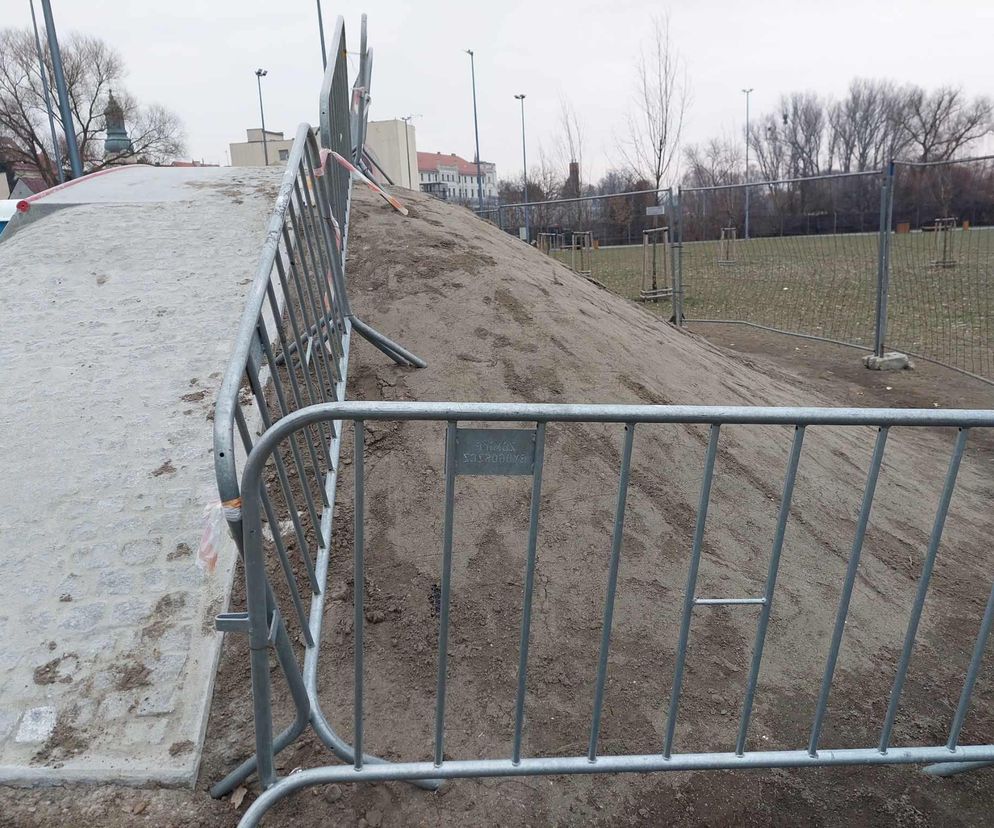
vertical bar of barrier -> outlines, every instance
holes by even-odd
[[[683,282],[682,259],[682,243],[681,192],[678,188],[675,198],[672,190],[670,191],[671,211],[671,231],[673,235],[673,240],[671,244],[672,266],[674,284],[673,301],[673,322],[678,327],[682,327],[684,318],[683,309]]]
[[[852,592],[857,574],[864,538],[867,527],[889,428],[885,426],[878,430],[852,548],[843,586],[829,653],[826,663],[808,747],[808,754],[813,757],[817,755],[817,748],[845,626]]]
[[[294,297],[290,292],[287,274],[279,254],[275,258],[277,272],[281,287],[286,300],[286,308],[295,339],[295,347],[310,405],[321,401],[314,388],[309,368],[304,358],[305,348],[304,342],[307,325],[307,316],[302,300],[302,288],[300,287],[298,265],[294,259],[288,231],[284,222],[282,236],[289,260],[289,276],[293,283],[300,307],[303,326],[299,325],[294,307]],[[317,428],[321,441],[324,456],[330,471],[332,464],[329,446],[335,437],[334,424],[329,422],[331,438],[326,436],[324,423],[318,423]],[[288,368],[295,370],[288,358]]]
[[[297,250],[302,260],[310,261],[310,272],[313,278],[304,278],[304,285],[311,310],[314,330],[312,342],[316,356],[316,374],[320,379],[321,373],[317,366],[323,368],[329,387],[332,391],[330,397],[324,386],[324,381],[320,382],[322,393],[322,401],[326,402],[334,396],[333,391],[339,379],[336,372],[332,370],[322,343],[321,310],[314,297],[312,283],[322,279],[320,262],[315,252],[304,214],[307,208],[300,191],[299,182],[295,179],[293,188],[299,208],[299,213],[295,210],[293,196],[288,200],[287,211],[298,237],[302,237],[305,243],[305,250]]]
[[[764,601],[758,622],[753,654],[738,732],[735,751],[740,757],[744,753],[748,730],[770,617],[778,574],[780,560],[805,431],[805,426],[796,426],[792,443],[779,512],[764,594]]]
[[[436,690],[436,702],[434,748],[434,765],[441,766],[443,759],[444,722],[447,677],[447,659],[451,581],[454,507],[456,422],[450,420],[447,424],[445,462],[445,506],[443,536],[443,564],[441,582],[439,644]]]
[[[301,172],[305,179],[306,189],[313,195],[314,206],[303,213],[302,220],[308,222],[314,235],[321,270],[316,285],[322,313],[319,322],[318,337],[322,337],[321,326],[326,330],[333,359],[335,381],[342,380],[343,370],[341,364],[343,349],[339,337],[339,327],[331,321],[336,317],[336,304],[331,294],[328,282],[332,272],[330,257],[333,251],[329,248],[330,235],[320,220],[321,214],[321,199],[322,189],[314,174],[313,165],[309,153],[305,153],[301,165]]]
[[[610,639],[622,543],[625,506],[626,506],[635,423],[630,422],[625,425],[625,436],[613,532],[608,584],[605,600],[591,729],[587,759],[593,763],[596,759],[596,751],[602,713]]]
[[[364,495],[365,491],[364,468],[364,421],[356,420],[354,424],[354,466],[355,482],[354,543],[354,588],[353,593],[354,619],[354,765],[356,770],[361,770],[363,759],[363,664],[364,652],[363,647],[364,635]]]
[[[664,758],[669,759],[671,755],[679,706],[692,611],[694,604],[703,539],[706,522],[720,430],[720,423],[711,423],[694,536],[691,560],[689,565],[677,652],[673,686],[669,705],[663,753]]]
[[[886,753],[889,746],[893,728],[922,612],[952,495],[955,488],[958,472],[968,433],[968,429],[960,429],[957,437],[937,511],[912,610],[889,702],[878,748],[881,753]]]
[[[315,299],[312,283],[319,284],[322,277],[321,262],[314,248],[313,229],[307,220],[307,214],[310,210],[309,202],[301,192],[300,179],[304,174],[302,160],[293,184],[293,190],[287,204],[287,212],[298,240],[297,255],[304,272],[303,286],[306,293],[306,302],[301,294],[301,305],[306,316],[306,309],[309,305],[313,322],[311,326],[312,336],[311,343],[314,351],[315,367],[315,374],[319,381],[322,401],[326,402],[334,398],[333,390],[340,378],[330,365],[330,360],[323,346],[322,315],[321,305]]]
[[[277,528],[273,533],[274,544],[279,558],[281,567],[287,580],[293,605],[304,636],[305,642],[308,647],[313,646],[314,642],[310,629],[307,615],[302,602],[298,587],[281,534],[278,530],[278,519],[266,490],[262,488],[260,492],[260,497],[269,525]],[[234,417],[246,454],[250,453],[253,446],[249,431],[240,406],[236,406]],[[241,532],[238,537],[241,541]]]
[[[975,644],[967,674],[951,727],[947,744],[948,750],[956,750],[961,730],[967,714],[973,689],[979,673],[987,643],[994,620],[994,585],[992,587]]]
[[[269,636],[270,614],[276,608],[270,605],[261,535],[261,520],[258,507],[258,492],[252,492],[243,501],[243,519],[248,535],[244,550],[247,613],[249,624],[250,663],[258,777],[264,790],[276,781],[273,750],[273,727],[271,711],[271,692],[269,662]]]
[[[319,292],[328,306],[328,313],[333,318],[325,320],[330,335],[333,322],[335,331],[336,358],[341,361],[344,355],[343,339],[345,331],[342,297],[337,289],[335,274],[337,247],[336,238],[330,223],[325,217],[330,214],[327,204],[325,185],[317,177],[316,166],[319,162],[308,155],[306,159],[309,178],[315,197],[315,207],[317,214],[315,221],[319,229],[318,247],[324,251],[323,262],[326,269],[319,283]],[[343,376],[347,366],[341,365],[337,375]]]
[[[336,328],[332,321],[334,313],[334,302],[328,297],[327,284],[331,269],[328,257],[329,251],[325,243],[325,235],[322,231],[320,222],[314,217],[314,211],[320,209],[317,199],[319,191],[315,184],[313,191],[315,198],[314,206],[305,205],[301,207],[300,222],[310,229],[308,236],[314,235],[313,247],[318,252],[314,255],[316,303],[319,312],[316,335],[319,343],[327,336],[328,348],[331,352],[325,359],[330,364],[333,381],[332,389],[342,377],[340,361],[342,354]]]
[[[320,521],[318,517],[305,468],[295,436],[293,434],[288,440],[301,488],[305,498],[305,502],[318,542],[319,546],[323,546],[323,538],[320,531]],[[280,409],[281,417],[290,413],[285,393],[269,340],[268,332],[261,314],[260,314],[257,330],[257,335],[271,372],[272,382]],[[318,486],[319,490],[323,488],[319,479]]]
[[[877,297],[874,353],[879,357],[883,355],[885,347],[889,285],[889,254],[893,205],[895,166],[893,159],[888,165],[882,181],[878,249]]]
[[[272,453],[281,488],[296,535],[299,547],[300,555],[304,562],[313,594],[320,594],[320,587],[317,581],[313,562],[311,558],[306,539],[296,507],[285,466],[279,452]],[[262,386],[256,369],[253,363],[249,360],[246,369],[252,390],[258,404],[258,408],[265,429],[272,427],[272,421],[267,408]],[[278,531],[278,525],[273,527],[274,532]]]
[[[512,762],[516,765],[520,762],[528,656],[535,573],[538,526],[544,457],[545,431],[546,423],[539,422],[536,429],[535,457],[533,471],[525,582],[519,651],[518,682],[516,696]]]
[[[302,398],[296,376],[296,372],[283,324],[276,323],[276,327],[282,355],[296,409],[303,408]],[[327,497],[324,489],[320,463],[315,446],[313,434],[310,425],[304,429],[305,440],[311,457],[317,487],[321,494],[324,505],[328,505]],[[267,283],[267,296],[274,319],[279,319],[280,314],[279,307],[271,279]],[[323,445],[323,433],[318,426],[318,443]],[[331,461],[325,446],[327,469],[331,469]],[[271,362],[273,372],[279,371],[275,362]]]

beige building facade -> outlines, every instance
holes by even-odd
[[[367,125],[365,145],[381,168],[397,186],[417,190],[419,179],[415,128],[411,123],[398,119],[381,121],[370,121]]]
[[[263,130],[259,128],[246,129],[247,141],[229,144],[231,166],[241,167],[266,166],[266,157],[268,152],[268,166],[284,166],[287,162],[293,142],[292,138],[285,138],[283,132],[266,130],[264,144],[263,139]]]

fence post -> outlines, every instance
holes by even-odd
[[[668,198],[669,202],[671,245],[671,266],[673,277],[673,315],[670,321],[678,327],[682,327],[684,318],[683,309],[682,249],[682,224],[680,216],[681,205],[680,190],[678,189],[675,196],[671,188]]]
[[[876,309],[874,353],[879,357],[883,356],[885,345],[889,283],[889,255],[893,210],[895,167],[894,161],[890,160],[882,179],[878,249],[877,296]]]

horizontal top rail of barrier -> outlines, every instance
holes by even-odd
[[[894,728],[943,530],[970,429],[994,427],[994,410],[647,405],[418,402],[354,402],[315,405],[292,413],[270,427],[253,448],[243,471],[244,540],[247,610],[226,622],[250,636],[257,753],[243,767],[257,769],[264,792],[247,811],[240,825],[252,827],[277,800],[302,787],[319,783],[406,780],[431,789],[447,778],[612,772],[788,767],[842,764],[937,763],[931,772],[947,775],[994,762],[994,744],[959,744],[994,619],[994,587],[990,594],[962,681],[959,699],[944,744],[893,745]],[[383,421],[431,421],[445,426],[444,509],[441,532],[437,661],[432,761],[387,762],[364,754],[364,647],[366,562],[366,422]],[[547,424],[607,423],[625,426],[604,601],[586,756],[523,755],[532,607],[535,593],[539,512],[544,510],[542,483]],[[354,427],[354,525],[352,549],[353,725],[353,745],[332,744],[323,734],[327,726],[306,693],[292,692],[297,711],[294,725],[274,736],[269,647],[274,646],[292,691],[303,683],[272,578],[281,576],[267,567],[263,517],[267,466],[308,427],[351,422]],[[666,725],[661,747],[642,754],[615,755],[599,750],[610,650],[635,434],[641,425],[666,423],[710,426],[682,601],[676,603],[679,620],[669,703],[661,706]],[[749,751],[749,731],[788,522],[805,433],[808,426],[876,427],[877,431],[836,611],[824,618],[832,630],[805,748]],[[456,480],[461,475],[525,475],[532,481],[513,719],[513,742],[507,758],[449,759],[444,748],[453,575]],[[890,427],[941,427],[958,429],[929,540],[879,732],[871,747],[824,747],[822,741],[824,725]],[[702,598],[697,587],[721,430],[724,425],[779,425],[794,426],[765,582],[760,597]],[[696,607],[752,607],[759,615],[733,752],[677,751],[675,744],[692,617]],[[347,765],[319,767],[280,777],[275,756],[295,739],[309,722]],[[316,637],[325,618],[320,594],[301,625]],[[334,488],[321,525],[321,544],[330,547]],[[313,676],[317,642],[305,648],[303,674]],[[474,423],[520,423],[518,428],[465,427]],[[297,577],[283,568],[292,595]],[[319,581],[328,576],[327,557],[319,568]]]
[[[697,423],[792,425],[944,427],[994,427],[994,410],[976,409],[934,409],[798,407],[598,404],[426,402],[380,402],[348,401],[340,403],[314,407],[289,415],[265,440],[271,447],[288,433],[306,423],[334,415],[335,419],[401,420],[514,421],[522,422]]]

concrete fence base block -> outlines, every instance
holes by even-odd
[[[865,367],[872,370],[893,371],[905,369],[913,369],[914,365],[907,355],[899,352],[888,352],[879,357],[874,354],[864,355],[863,362]]]

